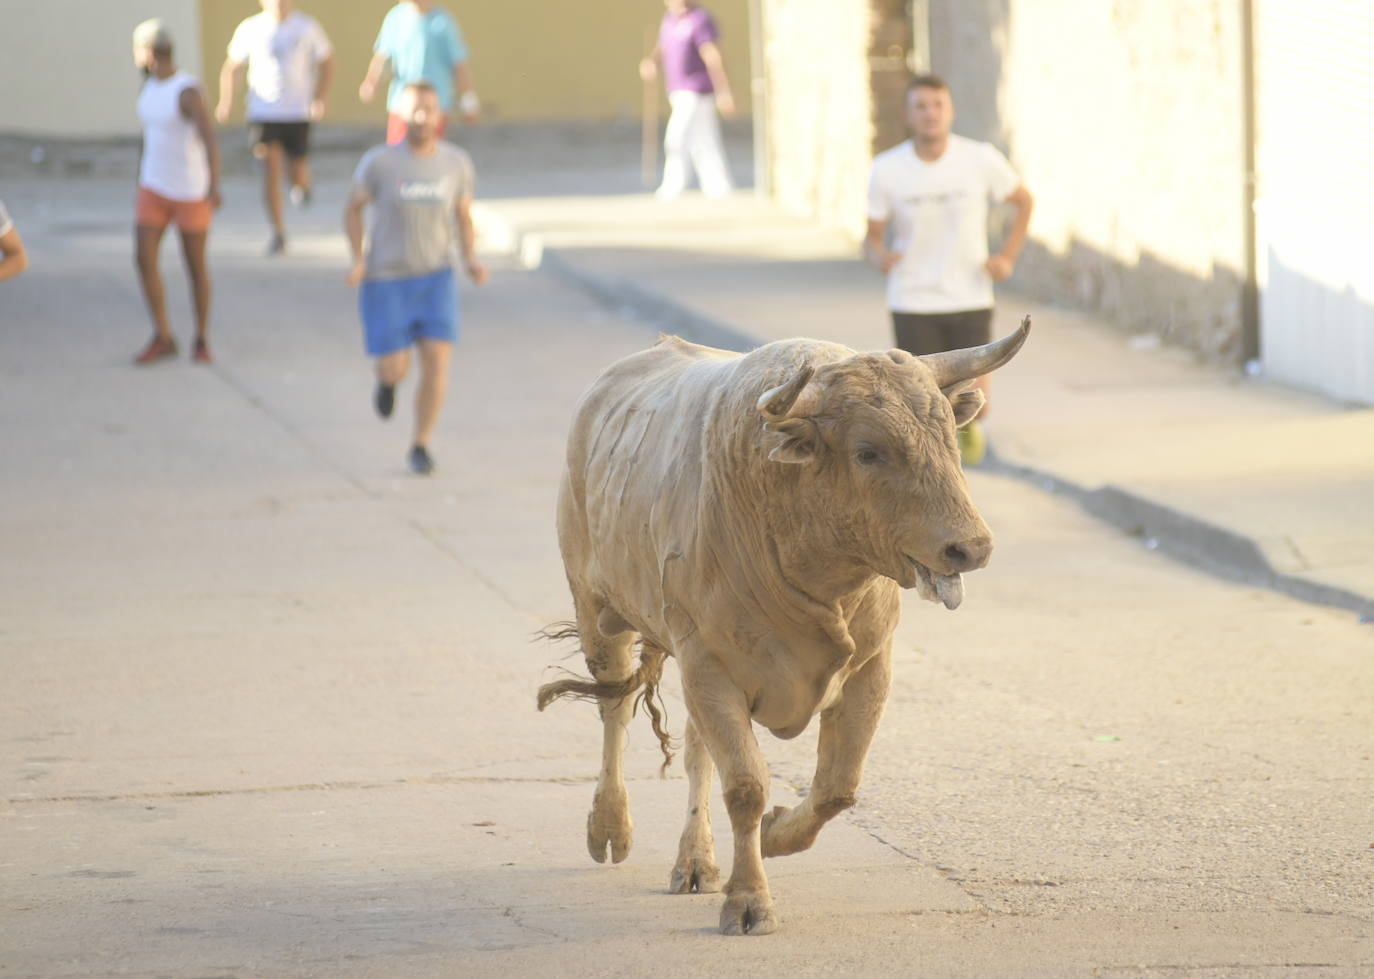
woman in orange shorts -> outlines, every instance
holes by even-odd
[[[175,222],[181,237],[196,316],[195,362],[210,363],[207,334],[211,286],[206,264],[206,245],[211,217],[220,204],[219,186],[220,160],[213,127],[196,78],[174,67],[171,37],[162,21],[154,20],[138,25],[133,40],[135,63],[147,76],[137,104],[143,132],[135,226],[137,264],[144,296],[153,322],[154,336],[135,359],[137,364],[148,364],[177,355],[177,345],[167,320],[163,285],[158,265],[160,242],[168,225]]]

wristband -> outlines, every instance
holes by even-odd
[[[459,101],[460,110],[467,115],[476,115],[480,111],[481,105],[480,101],[477,95],[474,91],[469,90],[461,94]]]

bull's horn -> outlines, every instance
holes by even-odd
[[[987,374],[1008,362],[1018,352],[1030,332],[1031,320],[1027,314],[1017,331],[997,341],[977,347],[923,355],[918,359],[933,372],[938,386],[943,389],[960,382]]]
[[[782,385],[766,391],[757,401],[757,407],[761,414],[770,422],[780,421],[787,417],[801,392],[814,374],[814,366],[804,364],[794,377]]]

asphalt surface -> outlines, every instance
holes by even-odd
[[[494,252],[493,283],[464,293],[465,325],[431,480],[404,473],[410,388],[388,424],[375,419],[338,229],[342,161],[294,224],[291,255],[269,262],[252,184],[236,178],[213,237],[216,365],[129,366],[147,331],[129,256],[127,181],[35,179],[3,191],[34,250],[34,269],[0,291],[0,435],[6,452],[0,557],[0,640],[8,678],[0,697],[0,975],[814,975],[1364,976],[1374,971],[1370,628],[1349,609],[1309,604],[1184,565],[1086,513],[1077,501],[994,471],[971,473],[972,493],[998,536],[998,550],[956,615],[909,598],[898,642],[894,691],[855,809],[827,828],[812,852],[768,863],[783,928],[772,938],[727,940],[714,933],[718,897],[665,894],[686,788],[680,775],[659,781],[657,745],[642,721],[632,730],[629,766],[637,839],[631,859],[616,868],[591,864],[581,838],[600,746],[593,710],[571,704],[535,714],[532,693],[565,653],[528,641],[534,630],[570,611],[551,526],[563,437],[571,404],[602,365],[651,341],[657,322]],[[792,743],[764,737],[776,804],[802,791],[814,758],[812,730]],[[488,242],[521,217],[534,176],[508,171]],[[787,311],[746,276],[715,293],[781,319]],[[185,334],[184,287],[171,246],[163,253],[174,320]],[[1079,398],[1127,411],[1129,395],[1095,390]],[[624,173],[581,173],[578,190],[601,190]],[[1004,406],[1014,401],[1016,360],[997,381]],[[728,865],[728,821],[716,805],[717,848]],[[1303,411],[1346,418],[1342,409],[1299,397]],[[680,732],[681,705],[669,680],[670,725]],[[1010,455],[1018,437],[1010,419],[997,432]],[[653,272],[623,265],[647,289]]]

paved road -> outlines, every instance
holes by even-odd
[[[769,864],[785,930],[770,939],[727,941],[714,934],[717,897],[665,895],[685,788],[681,779],[656,780],[657,749],[645,726],[632,731],[631,789],[638,834],[632,859],[613,869],[590,864],[581,841],[599,740],[591,709],[572,704],[536,715],[532,692],[560,653],[528,642],[531,631],[569,611],[551,526],[561,444],[571,403],[603,363],[646,344],[652,335],[545,276],[502,261],[489,288],[466,294],[467,320],[431,481],[405,475],[407,391],[390,424],[375,419],[336,228],[343,187],[327,182],[285,261],[265,262],[252,186],[236,181],[215,239],[217,365],[127,366],[146,332],[128,255],[126,184],[97,181],[29,184],[17,213],[34,247],[35,269],[0,293],[0,440],[5,456],[0,524],[0,779],[0,975],[640,975],[763,974],[1362,976],[1374,970],[1372,665],[1368,631],[1348,614],[1217,581],[1146,552],[1063,502],[997,476],[972,474],[973,493],[1000,539],[992,566],[973,577],[959,613],[910,600],[899,640],[895,689],[855,811],[826,830],[814,852]],[[812,760],[811,731],[790,744],[765,737],[778,802],[804,786]],[[680,730],[681,702],[668,690],[673,729]],[[175,310],[185,310],[180,279],[170,277]]]

